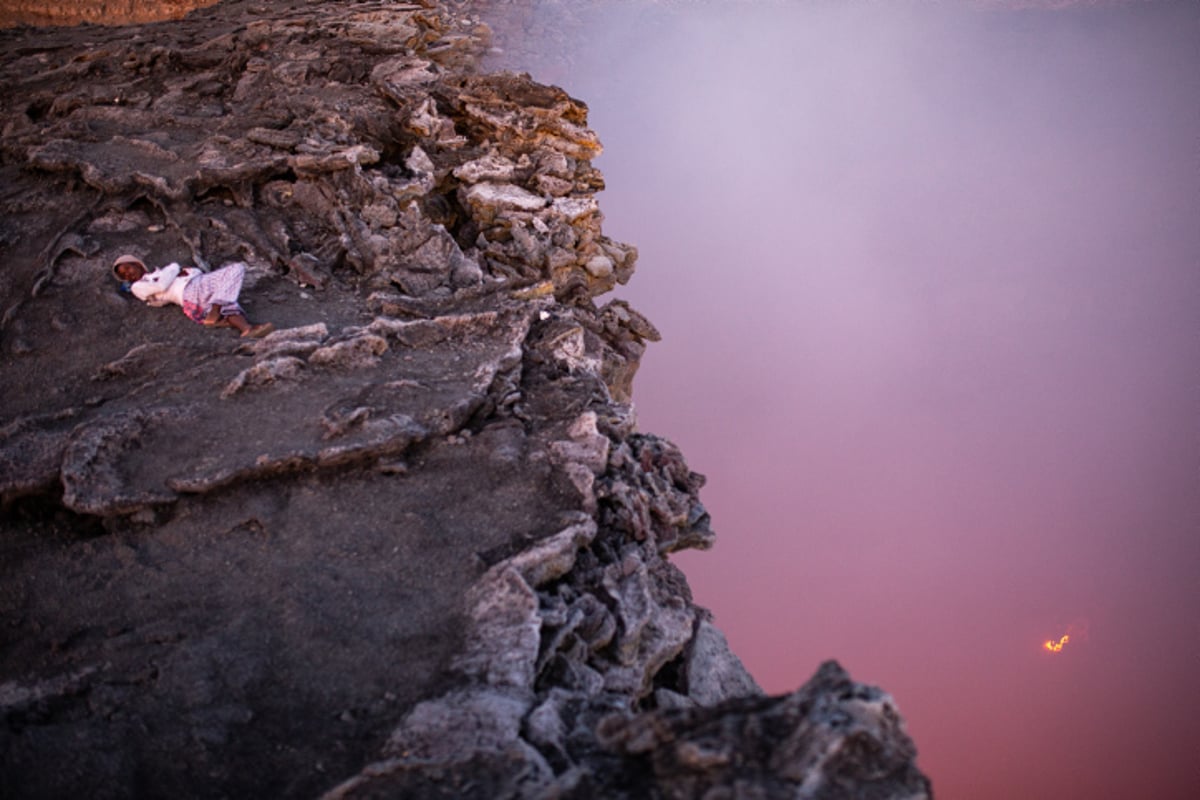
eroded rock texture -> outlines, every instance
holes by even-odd
[[[595,194],[604,183],[590,161],[601,149],[582,102],[521,75],[476,72],[490,30],[433,3],[226,2],[164,25],[0,32],[3,132],[0,142],[0,595],[0,794],[6,797],[928,797],[928,787],[890,699],[828,666],[794,696],[764,698],[667,557],[675,550],[712,544],[697,476],[670,442],[638,431],[630,401],[633,374],[654,326],[624,302],[595,299],[633,274],[636,249],[605,237]],[[118,292],[108,266],[122,252],[209,268],[237,259],[250,265],[242,300],[252,318],[275,322],[277,332],[253,342],[190,322],[174,308],[152,309]]]
[[[81,23],[121,24],[179,19],[195,8],[214,4],[218,0],[73,0],[66,2],[51,0],[0,0],[0,26],[27,25],[73,25]]]

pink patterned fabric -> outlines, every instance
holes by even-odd
[[[241,289],[245,271],[245,263],[235,262],[208,273],[200,273],[189,280],[183,290],[183,310],[188,317],[197,322],[203,322],[210,308],[214,305],[219,305],[222,318],[233,315],[245,315],[244,311],[237,301]]]

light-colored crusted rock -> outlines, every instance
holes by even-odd
[[[920,784],[891,702],[832,676],[799,700],[763,698],[667,555],[714,541],[696,475],[671,443],[636,430],[631,381],[655,326],[621,300],[597,307],[595,298],[631,277],[638,251],[603,235],[597,139],[581,101],[521,74],[481,74],[475,59],[492,44],[486,26],[439,3],[227,1],[168,26],[0,33],[3,195],[0,207],[0,526],[9,558],[0,560],[0,609],[9,643],[0,654],[0,785],[16,798],[146,794],[264,797],[645,797],[739,792],[792,797],[854,784],[832,719],[846,713],[855,741],[880,742],[884,765],[906,791]],[[258,340],[194,324],[173,309],[149,309],[119,292],[108,268],[119,253],[210,268],[235,260],[250,265],[240,302],[278,330]],[[753,735],[769,722],[775,740]]]

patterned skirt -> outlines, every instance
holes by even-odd
[[[185,285],[182,295],[184,313],[195,322],[202,323],[212,306],[219,305],[221,317],[246,314],[237,301],[241,289],[246,267],[243,262],[235,262],[208,273],[202,273],[194,277]]]

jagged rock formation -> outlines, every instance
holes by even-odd
[[[891,700],[830,665],[796,695],[764,698],[666,557],[684,547],[708,547],[713,535],[698,495],[702,482],[668,441],[638,431],[630,402],[634,371],[654,327],[624,302],[593,300],[632,275],[636,249],[604,237],[595,193],[604,183],[590,162],[601,148],[580,101],[519,75],[476,72],[489,30],[434,4],[227,2],[166,25],[0,33],[3,127],[0,143],[0,383],[0,790],[5,796],[654,797],[928,797]],[[237,258],[250,266],[243,304],[279,330],[250,343],[120,295],[108,267],[119,252],[213,267]]]

